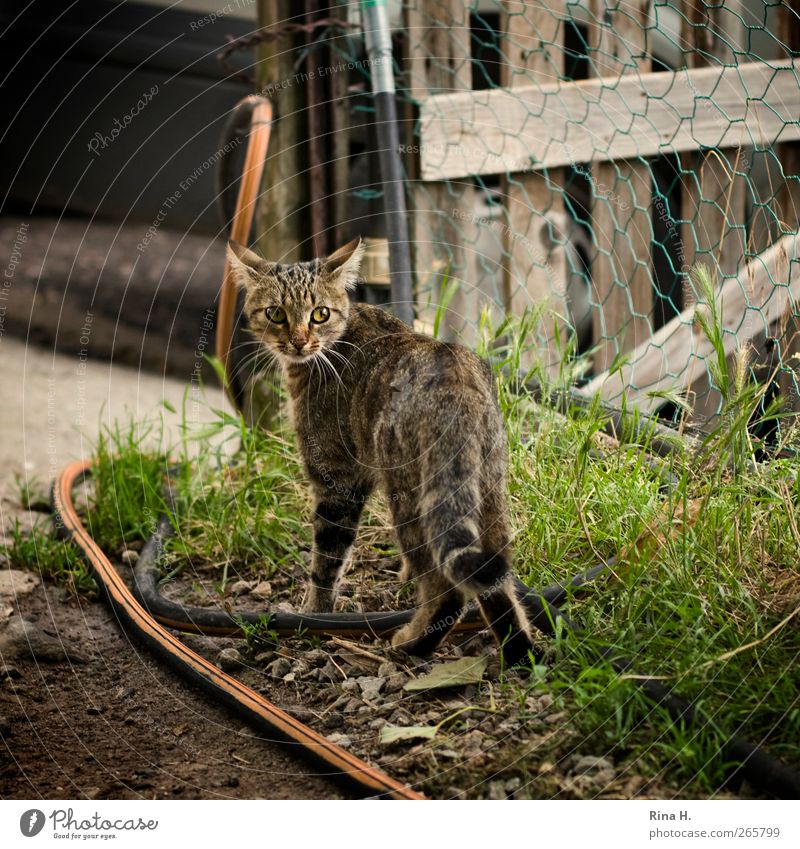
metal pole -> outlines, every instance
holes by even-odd
[[[383,189],[391,274],[391,290],[392,310],[403,322],[414,324],[413,280],[408,239],[408,218],[405,197],[405,182],[400,156],[395,96],[391,34],[386,0],[361,0],[362,18],[370,67],[375,107],[380,167]]]

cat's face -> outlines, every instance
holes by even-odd
[[[355,239],[326,258],[288,265],[268,261],[232,240],[228,244],[228,258],[235,280],[245,291],[244,313],[251,328],[265,347],[283,361],[289,363],[311,362],[316,355],[322,354],[344,334],[349,312],[348,290],[355,287],[364,250],[361,240]]]

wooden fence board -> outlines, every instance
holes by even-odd
[[[695,308],[703,309],[704,305],[692,305],[661,328],[646,342],[628,354],[628,362],[612,373],[606,372],[595,377],[583,389],[589,396],[599,393],[604,400],[617,403],[625,394],[628,406],[650,412],[662,404],[664,400],[650,396],[653,392],[680,391],[696,384],[698,378],[706,374],[706,360],[712,355],[712,347],[695,320]],[[738,275],[725,281],[719,293],[721,305],[726,356],[733,356],[736,350],[777,325],[788,310],[797,310],[800,303],[800,236],[795,233],[786,235],[757,257],[753,258]]]
[[[420,112],[421,176],[424,180],[460,179],[467,176],[535,171],[568,165],[573,162],[597,162],[644,157],[708,147],[732,148],[800,139],[800,60],[773,63],[755,62],[732,67],[695,69],[622,76],[612,89],[601,79],[437,95],[423,99]]]
[[[593,313],[594,341],[599,346],[595,357],[595,369],[601,371],[607,369],[617,354],[643,342],[652,333],[653,287],[651,268],[652,223],[651,218],[652,182],[649,164],[639,161],[619,160],[615,162],[600,162],[592,165],[593,196],[592,227],[597,250],[592,262],[592,300],[597,305]],[[594,76],[604,79],[607,86],[614,86],[622,76],[650,71],[652,64],[647,52],[646,29],[650,5],[649,0],[637,0],[626,5],[593,0],[590,5],[592,20],[589,26],[589,57]]]
[[[564,220],[563,177],[559,170],[546,175],[530,172],[515,175],[504,180],[504,202],[505,224],[503,231],[504,262],[503,285],[506,308],[511,315],[520,316],[526,308],[544,302],[548,308],[545,318],[544,367],[552,373],[558,370],[558,357],[554,342],[554,327],[564,328],[566,281],[566,258],[563,246],[557,243],[567,238],[565,233],[550,233],[554,223]],[[563,36],[566,4],[560,0],[533,4],[507,0],[503,4],[504,13],[502,17],[503,84],[511,90],[537,83],[549,83],[560,78],[564,70]],[[530,352],[526,352],[522,366],[530,366]]]
[[[474,288],[476,256],[471,249],[477,227],[472,209],[473,185],[469,180],[451,183],[436,181],[423,184],[413,181],[410,187],[410,213],[417,298],[416,315],[421,329],[430,332],[434,322],[441,282],[445,274],[460,287],[440,325],[440,338],[475,344],[482,297]],[[471,90],[471,71],[469,29],[469,9],[458,0],[417,0],[404,6],[404,19],[407,42],[408,89],[414,100],[421,101],[438,92]],[[424,145],[420,144],[420,153],[424,156]]]

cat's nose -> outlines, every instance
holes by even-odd
[[[292,344],[298,352],[302,352],[308,341],[308,336],[304,333],[295,333],[291,335],[290,340]]]

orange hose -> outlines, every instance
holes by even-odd
[[[238,103],[236,109],[245,104],[252,104],[251,124],[242,177],[229,238],[247,245],[258,202],[270,137],[273,112],[270,101],[258,95],[250,95]],[[226,257],[218,307],[215,337],[215,351],[224,368],[227,379],[226,390],[235,407],[237,402],[231,396],[231,378],[229,370],[229,358],[232,339],[237,298],[236,288],[229,263]]]
[[[224,672],[186,646],[176,637],[155,621],[136,600],[117,571],[84,526],[75,508],[72,491],[77,482],[91,471],[91,463],[76,460],[60,472],[53,485],[53,505],[58,527],[80,548],[93,571],[121,625],[167,661],[182,675],[215,695],[220,700],[247,715],[250,719],[278,734],[283,739],[300,746],[331,769],[331,776],[345,777],[369,795],[395,799],[420,800],[425,797],[344,750],[268,701],[261,695]]]

